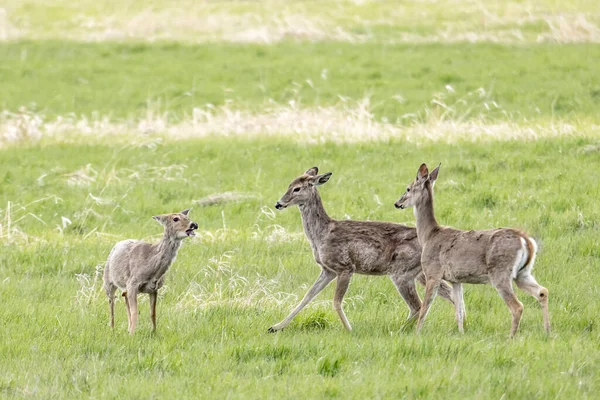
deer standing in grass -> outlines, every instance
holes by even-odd
[[[198,225],[188,219],[189,209],[178,213],[160,215],[152,217],[164,226],[164,232],[162,240],[154,245],[141,241],[128,239],[117,243],[110,252],[104,271],[104,288],[109,299],[110,311],[110,327],[114,329],[114,313],[115,293],[118,288],[124,291],[122,295],[125,300],[129,324],[128,329],[130,334],[134,334],[136,328],[138,313],[137,297],[138,293],[149,293],[153,330],[156,330],[156,304],[158,290],[163,286],[166,272],[175,259],[183,239],[194,235]]]
[[[435,219],[433,200],[433,187],[438,175],[440,165],[430,173],[426,164],[422,164],[417,173],[415,181],[407,187],[406,191],[394,206],[401,209],[414,207],[418,239],[423,249],[421,259],[422,268],[426,277],[426,290],[417,325],[418,332],[421,328],[435,296],[438,288],[443,279],[451,283],[459,331],[464,332],[463,323],[466,315],[464,305],[462,283],[478,284],[489,283],[496,289],[510,310],[513,318],[509,337],[514,337],[519,325],[524,307],[515,294],[512,285],[512,280],[522,290],[536,298],[541,305],[545,330],[550,333],[550,325],[548,309],[548,290],[537,283],[531,272],[535,261],[537,248],[535,241],[525,233],[518,230],[505,228],[473,231],[466,231],[440,226]]]
[[[410,308],[409,320],[415,320],[421,307],[421,302],[415,287],[415,278],[423,285],[425,281],[420,264],[421,247],[418,242],[415,228],[393,223],[368,221],[334,220],[327,215],[316,187],[327,182],[332,173],[318,175],[318,167],[313,167],[292,181],[283,197],[274,206],[279,210],[298,204],[302,217],[304,230],[312,248],[314,257],[321,270],[319,277],[296,308],[281,322],[269,328],[269,333],[284,329],[301,310],[308,304],[332,281],[337,277],[337,282],[333,305],[345,328],[350,332],[351,326],[342,308],[342,302],[354,273],[370,275],[388,275]],[[442,281],[439,294],[451,301],[451,287]]]

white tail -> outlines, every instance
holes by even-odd
[[[526,272],[531,271],[534,265],[537,252],[537,244],[534,239],[526,236],[521,237],[522,249],[518,251],[517,259],[514,266],[513,271],[512,278],[517,279],[518,275]]]

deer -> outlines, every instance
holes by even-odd
[[[115,293],[118,289],[122,289],[127,311],[129,333],[133,335],[136,329],[138,314],[138,308],[137,297],[139,293],[149,294],[151,318],[154,332],[156,328],[156,306],[158,291],[163,285],[166,273],[175,259],[183,239],[194,236],[199,225],[188,218],[189,208],[179,213],[163,214],[152,217],[164,227],[163,237],[158,244],[152,244],[142,241],[129,239],[118,242],[111,250],[105,265],[103,277],[103,285],[109,301],[110,311],[110,327],[114,329],[114,315]]]
[[[433,187],[437,179],[441,163],[430,174],[427,166],[424,162],[419,168],[415,180],[407,187],[405,192],[395,204],[395,208],[402,209],[414,207],[418,240],[422,248],[421,263],[426,280],[425,293],[417,324],[417,332],[420,331],[442,280],[449,282],[452,286],[452,292],[459,332],[464,333],[464,321],[466,317],[462,284],[489,284],[495,288],[510,310],[512,317],[510,337],[514,337],[518,329],[523,311],[523,305],[518,299],[513,289],[513,280],[519,288],[536,299],[541,305],[545,331],[549,334],[551,329],[548,308],[548,290],[537,283],[532,273],[538,247],[534,239],[520,230],[508,228],[466,231],[438,225],[435,217],[433,195]]]
[[[333,280],[337,278],[333,306],[347,332],[353,330],[342,307],[344,297],[348,289],[353,273],[368,275],[388,275],[410,309],[408,321],[415,321],[421,307],[421,301],[415,287],[415,279],[424,286],[425,282],[420,263],[421,248],[418,242],[415,228],[395,223],[370,221],[336,220],[329,217],[325,210],[317,188],[327,182],[333,176],[331,172],[319,175],[317,167],[312,167],[291,182],[287,190],[275,206],[278,211],[297,204],[300,210],[304,231],[312,249],[315,261],[321,268],[320,275],[301,301],[282,321],[269,328],[268,332],[272,333],[286,328],[297,314],[305,307]],[[440,294],[452,304],[451,287],[443,281],[440,286]]]

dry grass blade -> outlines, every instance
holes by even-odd
[[[11,23],[9,19],[8,12],[5,8],[0,8],[0,41],[12,40],[13,39],[18,39],[21,35],[20,31]]]
[[[418,113],[404,116],[398,123],[377,119],[371,109],[369,97],[353,102],[345,99],[337,106],[305,108],[292,101],[288,106],[272,103],[259,113],[236,108],[230,103],[217,107],[211,105],[193,109],[190,117],[176,120],[167,113],[149,112],[144,119],[124,121],[111,121],[106,117],[87,118],[61,117],[48,121],[44,116],[25,111],[16,115],[4,111],[0,116],[0,132],[6,132],[0,139],[0,146],[15,143],[34,143],[42,138],[68,142],[81,140],[98,141],[110,137],[112,142],[120,140],[131,144],[148,143],[151,134],[150,144],[155,147],[157,139],[174,140],[209,137],[236,137],[245,138],[286,137],[301,143],[355,143],[399,139],[413,143],[436,142],[454,143],[460,141],[491,141],[520,139],[531,140],[542,138],[568,136],[596,137],[600,135],[600,127],[593,125],[583,129],[572,123],[555,121],[544,124],[518,123],[508,117],[504,120],[487,120],[488,112],[501,109],[482,88],[458,98],[453,94],[453,88],[447,87],[447,93],[438,94],[432,99],[431,104]],[[158,168],[148,166],[145,171],[163,179],[180,179],[186,164]],[[85,167],[69,176],[72,185],[87,185],[95,179],[95,171]],[[213,201],[230,201],[227,194]]]
[[[63,200],[55,196],[48,196],[28,203],[24,205],[8,201],[5,210],[0,209],[0,216],[4,214],[2,219],[0,219],[0,243],[9,245],[20,244],[29,244],[33,242],[39,242],[43,240],[41,237],[35,236],[25,231],[19,224],[28,219],[33,219],[45,226],[49,224],[40,217],[28,210],[28,207],[36,203],[52,201],[56,203]]]
[[[551,31],[538,36],[538,41],[550,41],[560,43],[596,43],[600,42],[600,26],[592,22],[583,14],[578,14],[574,16],[558,16],[551,18],[547,18],[546,21]]]
[[[595,153],[600,152],[600,142],[592,144],[590,144],[583,147],[580,151],[582,153],[588,154],[589,153]]]
[[[250,193],[246,193],[227,191],[229,192],[218,193],[209,195],[197,200],[194,200],[194,203],[200,206],[209,206],[232,202],[237,202],[251,199],[255,199],[258,197],[254,194]]]
[[[76,279],[80,286],[75,296],[75,300],[79,306],[80,311],[83,313],[90,304],[99,298],[101,294],[100,288],[102,284],[103,264],[96,265],[94,273],[92,275],[84,273],[78,274],[75,275]]]
[[[211,258],[202,273],[197,274],[190,282],[187,288],[178,298],[176,309],[202,309],[214,307],[276,307],[283,304],[291,303],[297,300],[295,295],[275,291],[278,285],[277,279],[270,279],[257,274],[253,277],[245,277],[239,274],[231,265],[232,252],[227,252],[217,257]]]

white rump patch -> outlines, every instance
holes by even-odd
[[[521,237],[520,239],[522,247],[517,253],[516,259],[513,268],[512,278],[516,280],[518,273],[523,267],[527,261],[528,255],[528,249],[527,244],[524,238]]]
[[[529,271],[531,271],[532,270],[535,263],[538,248],[537,244],[535,240],[531,238],[528,238],[528,239],[531,243],[534,250],[534,253],[531,258],[531,261],[527,269]]]
[[[520,240],[521,240],[522,248],[517,253],[512,275],[513,279],[516,279],[520,271],[522,273],[531,271],[535,262],[536,255],[537,251],[537,244],[534,239],[528,238],[526,239],[521,237]],[[529,255],[529,249],[526,240],[531,241],[534,251],[533,255],[531,257],[531,261],[528,266],[524,267]],[[524,271],[521,270],[525,267]]]

